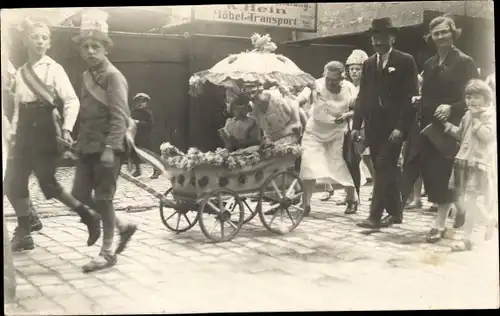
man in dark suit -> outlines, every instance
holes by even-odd
[[[374,167],[377,176],[374,183],[374,189],[369,218],[357,225],[362,227],[375,229],[401,223],[402,219],[402,211],[400,185],[401,172],[397,165],[403,141],[407,138],[415,118],[415,111],[411,103],[412,96],[418,95],[418,71],[414,58],[410,55],[397,50],[392,47],[395,41],[396,30],[389,18],[374,19],[369,31],[374,49],[376,53],[363,63],[363,72],[353,124],[352,138],[359,141],[359,131],[364,120],[365,126],[365,142],[369,146]],[[384,208],[389,215],[382,219]]]

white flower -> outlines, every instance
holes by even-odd
[[[393,67],[388,67],[388,72],[391,73],[395,71],[396,69]]]

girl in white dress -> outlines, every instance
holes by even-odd
[[[344,65],[340,62],[332,61],[325,66],[324,77],[316,81],[316,86],[313,95],[313,103],[310,117],[306,126],[302,141],[303,150],[300,177],[304,180],[305,190],[305,197],[304,206],[306,210],[306,216],[310,211],[310,203],[314,186],[316,182],[340,186],[346,188],[347,202],[346,213],[351,214],[357,211],[357,204],[353,179],[343,158],[342,149],[345,133],[347,129],[347,121],[352,115],[350,108],[355,100],[356,94],[354,85],[343,78]]]

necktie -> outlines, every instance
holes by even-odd
[[[378,65],[378,69],[381,73],[383,69],[383,60],[381,55],[379,55]]]
[[[382,76],[383,66],[383,62],[382,57],[381,55],[377,56],[379,57],[377,67],[379,72],[379,76]],[[382,100],[381,101],[380,94],[378,98],[378,99],[380,107],[384,108],[383,107]],[[380,93],[380,90],[379,91]]]

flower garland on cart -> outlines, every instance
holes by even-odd
[[[275,144],[263,146],[254,151],[232,152],[219,148],[214,152],[202,152],[196,148],[190,148],[187,153],[184,153],[170,143],[166,142],[160,148],[162,157],[167,168],[173,168],[185,170],[190,170],[198,166],[210,166],[232,170],[250,168],[264,161],[274,158],[283,157],[292,155],[298,157],[302,154],[300,145],[283,145]]]

